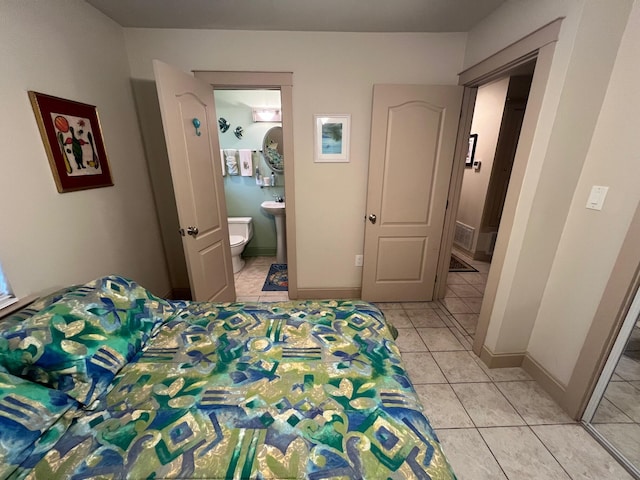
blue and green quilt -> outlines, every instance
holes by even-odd
[[[120,277],[107,277],[81,287],[82,297],[72,290],[47,307],[5,330],[0,322],[0,364],[21,383],[34,385],[34,408],[49,412],[45,421],[30,427],[31,417],[22,419],[24,427],[34,433],[24,440],[20,455],[3,453],[8,440],[0,436],[0,478],[65,479],[103,478],[310,479],[456,479],[424,414],[381,311],[369,303],[358,301],[312,301],[273,303],[226,303],[169,302],[158,299],[136,284]],[[86,368],[107,352],[116,352],[116,357],[127,359],[117,372]],[[66,352],[58,335],[51,335],[51,331],[73,332],[73,353]],[[56,375],[45,376],[47,345],[52,346]],[[0,426],[6,415],[1,396],[5,389],[0,375]],[[84,325],[69,326],[85,311]],[[109,332],[99,330],[102,315],[111,316],[104,323]],[[64,353],[71,355],[67,362],[72,372],[64,370]],[[42,316],[50,318],[49,334]],[[103,311],[105,297],[112,308]],[[31,342],[26,332],[35,332]],[[95,344],[97,336],[106,337]]]

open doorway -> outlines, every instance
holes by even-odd
[[[261,295],[265,291],[259,290],[259,296],[273,296],[272,300],[278,300],[277,295],[284,297],[287,293],[289,299],[296,299],[298,294],[297,285],[297,267],[295,225],[294,167],[293,154],[293,103],[292,99],[293,75],[289,72],[243,72],[221,71],[204,71],[198,70],[193,72],[194,76],[210,84],[215,92],[226,90],[263,91],[279,92],[281,112],[281,127],[283,171],[276,175],[276,188],[285,200],[286,212],[281,218],[282,230],[286,231],[281,237],[286,244],[286,258],[288,291],[282,291]],[[234,125],[229,127],[229,131],[235,136],[235,130],[238,126],[242,127],[242,136],[244,137],[245,125]],[[256,272],[253,282],[256,285],[261,282],[264,286],[265,279],[260,272],[260,280]],[[270,200],[276,200],[271,197],[273,188],[262,188],[262,193],[268,196]],[[254,297],[257,295],[246,295],[246,290],[240,290],[236,295],[242,298]],[[253,180],[245,179],[250,185],[252,180],[255,186],[255,165],[253,165],[254,175]],[[218,121],[224,115],[218,115]],[[273,170],[269,167],[269,174]],[[262,156],[260,162],[264,161]]]
[[[454,215],[455,221],[453,244],[445,294],[442,301],[464,331],[471,337],[475,335],[501,219],[532,81],[535,64],[533,60],[502,76],[478,87],[471,125],[471,131],[457,210]]]
[[[284,235],[276,229],[277,217],[260,206],[265,202],[274,202],[285,205],[283,157],[281,109],[281,98],[280,89],[214,89],[215,106],[218,119],[218,133],[231,245],[236,295],[237,301],[265,301],[288,300],[288,283],[286,253],[278,240],[278,234]]]

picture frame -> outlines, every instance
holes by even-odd
[[[112,186],[112,179],[97,111],[95,106],[31,91],[29,91],[29,96],[58,191],[64,193],[87,189]]]
[[[468,152],[466,156],[465,165],[467,167],[471,167],[474,161],[477,143],[478,138],[478,134],[471,134],[469,138]]]
[[[314,161],[322,163],[339,162],[348,163],[350,160],[350,132],[351,114],[316,114],[314,117]]]

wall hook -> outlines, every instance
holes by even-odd
[[[197,137],[198,136],[201,136],[201,132],[199,130],[201,123],[198,118],[193,118],[192,122],[195,128]]]

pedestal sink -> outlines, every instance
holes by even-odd
[[[275,221],[277,242],[276,258],[276,262],[280,264],[287,264],[285,221],[286,210],[284,202],[266,201],[261,203],[262,209],[267,213],[274,216]]]

